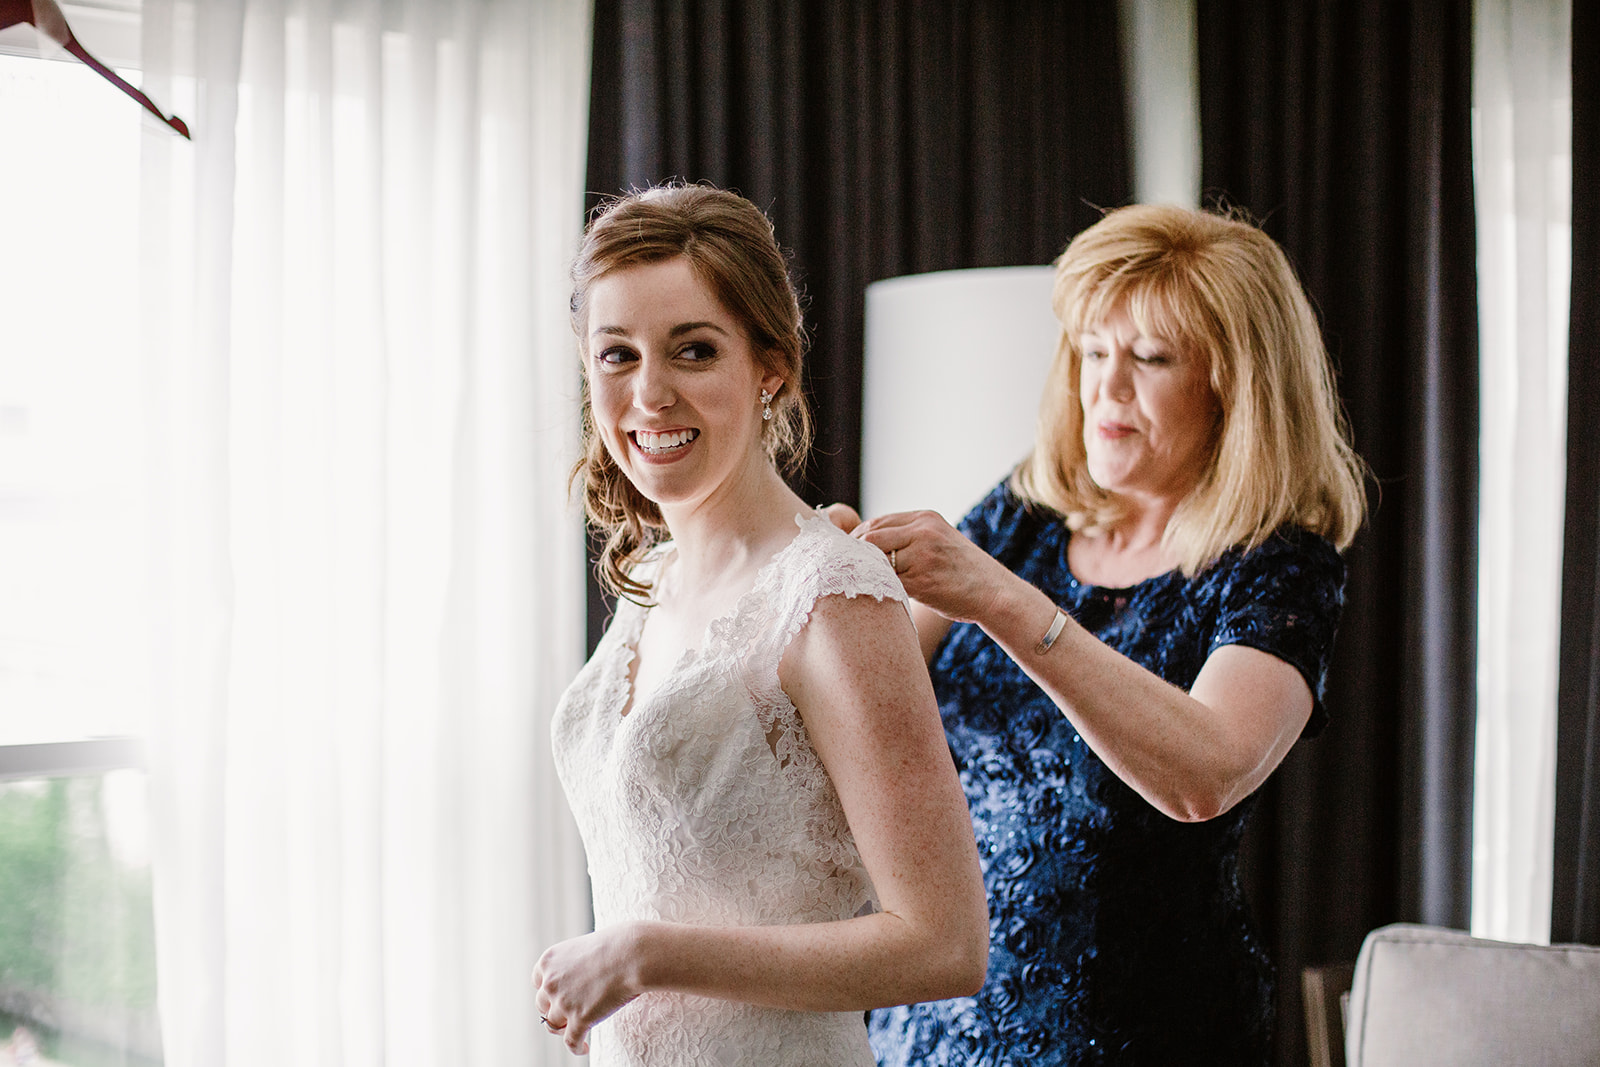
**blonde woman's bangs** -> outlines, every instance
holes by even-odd
[[[1176,270],[1166,269],[1142,273],[1125,269],[1110,274],[1097,284],[1082,287],[1068,314],[1066,329],[1071,343],[1076,349],[1080,335],[1119,311],[1126,314],[1140,333],[1204,360],[1214,392],[1221,398],[1227,383],[1215,354],[1221,342],[1219,323],[1194,288],[1192,281]]]

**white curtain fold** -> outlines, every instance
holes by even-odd
[[[1472,933],[1505,940],[1547,942],[1550,936],[1554,802],[1554,768],[1562,538],[1564,512],[1567,330],[1571,263],[1571,0],[1476,0],[1474,26],[1474,164],[1478,238],[1481,363],[1478,712],[1475,762]]]
[[[582,528],[564,486],[577,445],[578,369],[566,316],[567,268],[581,225],[590,20],[588,0],[350,0],[144,0],[144,86],[193,121],[194,143],[147,137],[142,168],[142,345],[152,437],[158,689],[150,752],[161,1005],[168,1067],[562,1063],[566,1053],[539,1033],[527,977],[541,946],[588,926],[581,852],[549,760],[548,715],[583,654]]]

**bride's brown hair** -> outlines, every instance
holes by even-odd
[[[571,321],[586,368],[588,352],[588,296],[592,283],[611,272],[682,257],[745,331],[761,370],[783,380],[771,405],[773,418],[762,426],[766,454],[782,474],[793,474],[805,457],[811,441],[810,415],[801,390],[801,364],[805,343],[799,299],[770,221],[758,207],[737,194],[701,184],[672,184],[632,193],[604,203],[588,226],[572,269]],[[627,480],[595,432],[586,369],[582,397],[582,456],[571,473],[570,483],[582,482],[585,513],[604,540],[598,567],[600,582],[615,594],[642,601],[650,597],[650,584],[634,577],[632,571],[667,531],[659,509]]]

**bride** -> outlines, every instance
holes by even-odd
[[[984,895],[970,823],[893,561],[808,508],[780,475],[802,458],[810,429],[800,388],[802,330],[797,299],[767,217],[742,197],[706,186],[675,184],[617,199],[589,225],[574,268],[573,320],[585,366],[584,457],[576,469],[591,521],[607,534],[600,577],[623,598],[606,634],[561,701],[552,728],[557,768],[586,844],[597,930],[546,949],[533,974],[543,1024],[598,1065],[872,1065],[863,1009],[974,994],[985,978],[988,935]]]

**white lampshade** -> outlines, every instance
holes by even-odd
[[[865,517],[918,508],[938,511],[954,524],[1031,449],[1046,375],[1056,352],[1060,327],[1049,305],[1053,267],[1031,266],[944,271],[882,280],[866,289],[863,415],[862,512]]]

